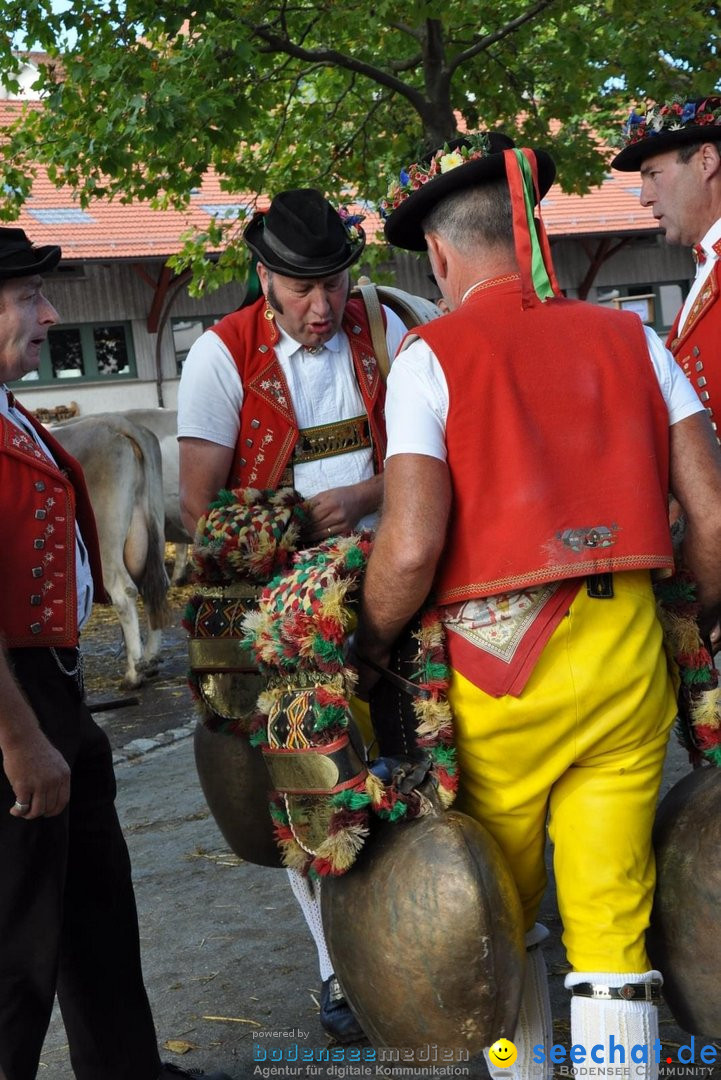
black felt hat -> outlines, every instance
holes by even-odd
[[[358,260],[365,246],[365,234],[357,224],[347,229],[341,216],[320,192],[314,189],[293,189],[276,194],[267,212],[259,212],[254,215],[244,232],[245,241],[261,263],[270,270],[287,276],[301,278],[315,278],[329,276],[342,271]]]
[[[504,151],[515,147],[514,140],[500,132],[491,132],[455,139],[401,173],[401,184],[393,187],[383,208],[386,214],[385,235],[390,244],[409,250],[422,251],[427,247],[422,227],[423,220],[438,203],[452,193],[507,176]],[[549,154],[536,148],[534,152],[537,161],[539,193],[542,199],[550,188],[555,177],[555,165]],[[443,157],[461,155],[464,151],[475,155],[444,170]],[[428,176],[429,171],[435,167],[437,171]]]
[[[721,96],[692,99],[684,103],[662,104],[651,106],[643,116],[633,111],[625,127],[627,144],[611,162],[613,168],[622,171],[637,171],[647,158],[692,144],[721,140]]]
[[[37,274],[41,274],[55,268],[61,258],[61,247],[54,245],[34,247],[22,229],[2,227],[0,231],[0,281]]]

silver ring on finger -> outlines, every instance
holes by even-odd
[[[31,803],[26,803],[18,801],[14,803],[13,809],[17,811],[22,814],[27,813],[30,808]]]

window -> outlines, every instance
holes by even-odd
[[[92,381],[119,378],[131,378],[136,376],[136,368],[129,323],[103,323],[56,327],[48,332],[48,336],[41,349],[39,368],[26,374],[22,381],[51,384],[70,379]]]
[[[211,315],[186,318],[177,318],[172,320],[172,327],[177,371],[180,375],[186,357],[192,345],[203,332],[223,317]]]

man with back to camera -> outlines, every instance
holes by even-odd
[[[386,665],[395,640],[431,591],[444,612],[451,668],[449,700],[453,712],[460,780],[457,807],[480,821],[498,841],[519,889],[529,950],[519,1021],[512,1038],[519,1054],[512,1068],[491,1070],[494,1076],[551,1080],[551,1017],[547,978],[539,944],[545,932],[535,921],[546,885],[544,858],[547,818],[554,847],[554,867],[571,991],[571,1042],[587,1049],[610,1041],[652,1046],[659,1033],[656,1007],[663,975],[650,967],[645,944],[655,881],[651,833],[665,752],[677,707],[650,575],[674,567],[666,505],[670,487],[687,513],[684,557],[697,578],[705,625],[716,616],[721,597],[721,455],[701,403],[661,342],[635,315],[564,299],[558,291],[545,234],[533,209],[552,184],[556,166],[544,150],[519,150],[501,132],[466,137],[408,168],[388,195],[386,235],[392,245],[427,254],[451,313],[409,335],[388,376],[388,444],[383,515],[364,581],[360,623],[354,640],[362,694],[373,688],[376,664]],[[652,1062],[632,1066],[639,1077],[657,1075]]]
[[[110,744],[85,705],[78,632],[90,614],[94,587],[104,597],[95,523],[80,466],[18,402],[4,384],[38,369],[41,346],[59,315],[44,295],[42,274],[54,269],[62,256],[59,246],[33,247],[22,229],[0,228],[0,242],[0,545],[4,570],[0,626],[3,647],[0,651],[0,943],[0,1075],[7,1080],[35,1080],[56,992],[65,1025],[73,1071],[78,1080],[163,1080],[200,1078],[205,1073],[162,1064],[141,970],[137,916],[128,853],[114,807],[115,785]],[[205,1080],[231,1080],[227,1075],[216,1071]]]
[[[365,309],[359,300],[349,300],[349,269],[362,255],[366,238],[357,224],[347,225],[339,212],[315,188],[278,192],[267,211],[255,213],[243,236],[257,261],[262,297],[218,322],[194,343],[183,366],[178,402],[181,508],[190,535],[220,489],[293,487],[309,500],[310,525],[305,538],[310,543],[375,524],[382,497],[382,470],[385,451],[384,391]],[[289,880],[316,943],[322,983],[320,1018],[324,1029],[341,1042],[361,1037],[362,1031],[343,996],[326,947],[321,921],[319,890],[295,870],[288,869]],[[392,358],[405,333],[405,326],[391,310],[382,308],[388,355]]]

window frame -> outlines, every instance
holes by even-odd
[[[55,332],[77,330],[79,333],[83,371],[77,375],[66,377],[57,376],[53,371],[49,340],[43,341],[40,352],[40,362],[37,369],[37,378],[25,378],[12,384],[16,386],[64,386],[102,382],[128,381],[137,379],[137,367],[131,321],[122,319],[105,319],[88,323],[80,322],[63,323],[53,326],[48,333],[48,339]],[[125,372],[107,373],[99,371],[94,330],[102,327],[121,327],[123,331],[129,371]]]
[[[176,372],[179,377],[182,373],[183,364],[192,346],[184,352],[181,359],[178,350],[175,345],[175,328],[176,324],[186,322],[193,322],[200,323],[202,327],[201,333],[198,337],[202,336],[207,330],[218,323],[225,316],[222,314],[206,314],[202,315],[180,315],[172,317],[170,327],[173,340],[173,344]]]

